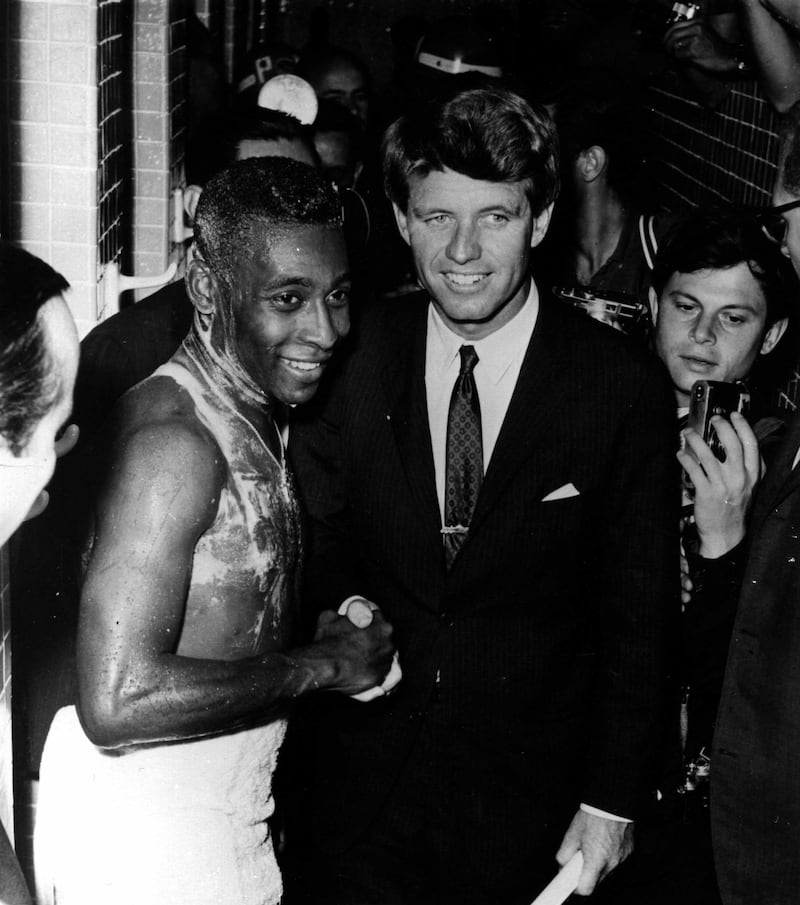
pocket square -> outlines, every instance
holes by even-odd
[[[575,497],[580,495],[578,489],[570,482],[560,487],[543,497],[542,502],[547,502],[561,500]]]

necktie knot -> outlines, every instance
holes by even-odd
[[[479,358],[473,345],[465,345],[460,347],[459,351],[461,362],[459,377],[468,376],[473,371],[475,366],[478,362]]]

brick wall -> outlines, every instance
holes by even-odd
[[[778,117],[753,79],[737,82],[718,110],[709,110],[698,103],[676,77],[668,76],[649,90],[648,122],[656,143],[656,177],[661,194],[660,200],[667,209],[678,211],[713,202],[730,202],[748,204],[769,204],[776,171],[778,148]]]

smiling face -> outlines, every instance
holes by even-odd
[[[655,339],[657,353],[668,368],[674,387],[678,406],[688,406],[692,384],[697,380],[733,381],[747,376],[759,354],[766,354],[775,347],[785,328],[785,319],[766,328],[767,306],[763,292],[745,261],[726,269],[703,270],[693,273],[674,273],[663,289],[657,304]]]
[[[547,229],[551,207],[535,219],[522,183],[486,182],[447,169],[410,178],[407,212],[394,207],[400,233],[411,248],[419,278],[445,321],[457,335],[473,340],[488,336],[513,318],[525,303],[530,287],[529,261],[530,249],[541,241]]]
[[[238,289],[234,306],[235,333],[238,358],[250,375],[266,393],[284,403],[293,405],[307,401],[313,396],[336,343],[349,332],[350,279],[343,236],[340,229],[317,226],[292,228],[268,242],[265,234],[253,238],[264,246],[264,254],[239,262],[235,272]]]

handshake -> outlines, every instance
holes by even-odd
[[[352,597],[342,603],[338,610],[339,615],[346,616],[351,623],[358,628],[367,628],[373,621],[373,612],[379,608],[375,604],[360,597]],[[369,702],[381,696],[390,694],[402,677],[402,672],[397,651],[395,650],[390,668],[382,683],[350,696],[354,699],[361,702]]]

